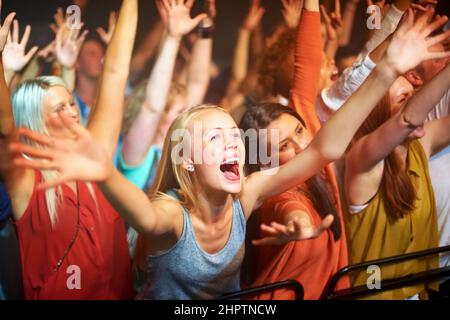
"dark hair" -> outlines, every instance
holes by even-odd
[[[341,236],[341,223],[338,215],[337,204],[334,198],[330,184],[319,175],[318,174],[306,181],[306,190],[302,190],[309,198],[322,219],[332,213],[334,221],[331,227],[335,241],[339,240]],[[254,129],[258,130],[267,128],[271,122],[275,121],[284,114],[290,115],[296,118],[306,128],[305,122],[297,112],[290,108],[276,103],[264,103],[256,106],[252,106],[247,109],[240,123],[239,127],[243,130]],[[261,170],[259,164],[249,164],[249,142],[247,138],[244,142],[246,150],[246,167],[247,175]]]
[[[384,203],[388,216],[396,219],[404,217],[404,215],[410,212],[414,209],[414,202],[417,197],[416,190],[407,173],[403,168],[402,163],[401,156],[398,150],[394,149],[384,160],[384,167],[383,176],[381,184],[381,191],[384,195],[386,199]],[[354,142],[374,131],[391,117],[391,106],[388,92],[380,101],[360,128],[354,138]]]
[[[295,29],[286,29],[278,38],[274,44],[266,50],[261,63],[259,73],[260,74],[259,81],[263,91],[272,95],[276,96],[279,92],[277,85],[277,78],[282,67],[289,57],[294,55],[297,33]],[[294,72],[292,67],[292,74]]]

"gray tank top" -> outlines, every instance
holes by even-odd
[[[179,241],[169,250],[157,256],[147,256],[147,279],[136,299],[214,299],[226,293],[240,291],[240,270],[244,256],[245,246],[246,220],[239,200],[233,200],[233,212],[231,233],[227,242],[223,249],[216,253],[210,254],[204,251],[197,242],[188,210],[183,207],[183,229]]]

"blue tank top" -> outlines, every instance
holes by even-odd
[[[183,207],[183,229],[179,241],[169,250],[157,256],[147,256],[147,278],[146,282],[136,299],[214,299],[224,294],[240,290],[240,272],[245,250],[245,244],[246,220],[239,200],[233,200],[233,209],[232,226],[229,238],[226,244],[219,252],[212,254],[205,252],[197,242],[188,210]]]

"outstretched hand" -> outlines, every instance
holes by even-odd
[[[327,32],[327,37],[328,41],[338,41],[342,34],[343,30],[343,22],[341,12],[340,0],[335,0],[335,10],[328,14],[324,6],[325,5],[320,5],[320,9],[322,14],[324,18],[325,23]]]
[[[264,14],[265,10],[261,5],[259,0],[251,0],[249,11],[245,19],[244,23],[243,28],[247,30],[252,31],[258,26]]]
[[[19,39],[19,22],[16,20],[14,20],[13,25],[12,35],[9,33],[6,43],[3,47],[3,52],[2,57],[5,70],[9,70],[15,72],[21,71],[24,67],[31,59],[37,51],[39,47],[35,46],[26,53],[26,48],[31,32],[31,28],[28,24],[26,27],[22,39]],[[5,27],[7,22],[5,20]],[[0,41],[3,43],[3,40]]]
[[[332,215],[328,215],[322,220],[321,224],[317,226],[313,224],[310,218],[305,216],[304,218],[294,217],[286,226],[272,221],[271,226],[264,224],[261,225],[261,230],[268,234],[268,236],[264,238],[251,241],[255,245],[282,245],[292,241],[312,239],[318,237],[327,229],[332,225],[334,218]]]
[[[83,31],[80,36],[81,27],[84,25],[82,23],[80,29],[69,29],[68,33],[66,32],[65,27],[61,27],[57,34],[56,39],[56,55],[57,59],[61,65],[67,68],[73,68],[75,64],[81,49],[83,43],[85,39],[88,32],[87,30]]]
[[[162,0],[162,4],[165,10],[167,18],[168,29],[169,33],[172,37],[180,38],[192,31],[203,19],[207,17],[207,14],[200,14],[193,18],[190,17],[190,12],[192,7],[194,3],[194,0]]]
[[[428,9],[426,12],[415,19],[412,9],[408,9],[398,29],[394,34],[386,53],[386,58],[388,63],[398,74],[402,74],[414,68],[422,62],[427,60],[444,58],[450,56],[450,52],[436,52],[430,51],[430,46],[447,41],[450,36],[450,31],[445,32],[435,36],[429,36],[435,31],[445,24],[449,20],[445,15],[431,22],[430,20],[434,13],[434,9]]]
[[[96,30],[103,42],[107,45],[110,43],[113,34],[117,23],[117,13],[113,11],[109,14],[108,30],[103,29],[105,28],[99,27]]]
[[[19,135],[29,141],[35,142],[33,146],[22,142],[14,142],[9,145],[9,150],[14,154],[20,153],[26,155],[26,158],[22,156],[15,158],[13,162],[15,166],[45,170],[53,170],[59,173],[57,177],[39,185],[40,189],[50,188],[65,183],[77,180],[92,181],[103,181],[107,179],[113,170],[113,164],[102,144],[96,141],[93,135],[70,117],[62,112],[50,115],[52,124],[70,132],[73,137],[67,138],[52,137],[25,129],[18,129]],[[43,147],[35,146],[36,144]]]

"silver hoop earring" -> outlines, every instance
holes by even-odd
[[[187,164],[187,170],[190,172],[194,172],[194,165],[193,164],[189,164],[188,166]]]

